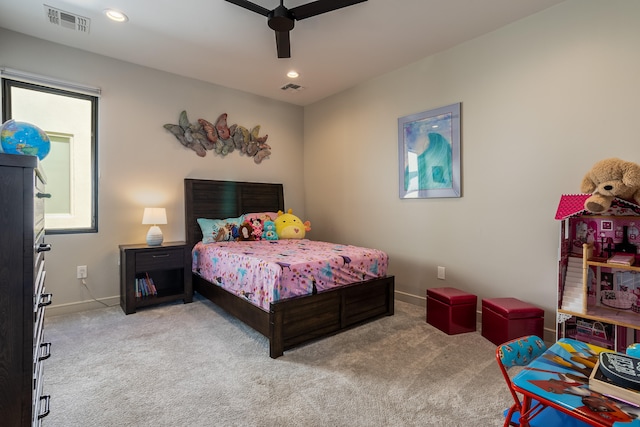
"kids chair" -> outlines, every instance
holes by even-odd
[[[497,362],[506,381],[510,392],[514,400],[514,404],[505,412],[505,420],[504,427],[511,426],[518,426],[522,409],[522,404],[513,386],[508,370],[516,366],[526,366],[546,351],[546,346],[540,337],[533,335],[529,335],[509,341],[497,347],[496,352]],[[574,427],[587,426],[589,425],[551,407],[534,400],[526,413],[530,427]]]

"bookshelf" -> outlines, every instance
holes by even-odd
[[[135,313],[138,308],[169,302],[182,299],[186,303],[192,302],[191,255],[184,242],[167,242],[159,246],[149,246],[145,244],[120,245],[120,304],[125,314]]]

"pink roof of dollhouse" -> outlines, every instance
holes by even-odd
[[[561,196],[555,217],[556,220],[560,220],[572,217],[587,215],[595,215],[584,208],[585,201],[592,195],[590,194],[565,194]],[[606,212],[597,215],[615,215],[619,216],[630,215],[640,215],[640,206],[622,199],[614,198],[611,205],[610,209]]]

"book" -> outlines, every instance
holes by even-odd
[[[616,385],[632,389],[636,391],[640,391],[640,358],[621,353],[605,352],[599,355],[600,368],[603,374],[611,380]]]
[[[611,257],[607,259],[607,263],[612,264],[616,264],[630,266],[634,264],[635,260],[635,255],[631,254],[619,253],[617,253]]]
[[[149,294],[152,295],[157,295],[157,290],[153,281],[150,277],[148,273],[146,273],[146,282],[149,290]]]
[[[589,389],[615,399],[624,401],[637,406],[640,406],[640,391],[635,390],[627,386],[621,385],[621,382],[617,381],[610,373],[602,367],[601,362],[602,356],[608,354],[623,355],[619,353],[614,353],[602,352],[598,361],[593,369],[589,379]]]

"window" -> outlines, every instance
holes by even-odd
[[[97,105],[99,90],[94,89],[94,95],[81,91],[64,89],[68,84],[54,84],[43,78],[13,79],[12,73],[2,70],[3,112],[2,122],[10,119],[32,123],[46,132],[51,141],[51,151],[41,162],[47,179],[47,192],[52,196],[45,201],[45,227],[47,234],[97,232]]]

